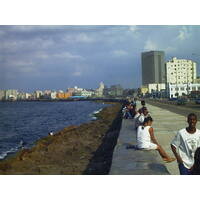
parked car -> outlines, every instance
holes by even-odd
[[[195,103],[198,104],[200,104],[200,98],[196,99],[195,98]]]
[[[187,103],[187,99],[183,98],[179,98],[181,99],[177,99],[177,105],[185,105]]]
[[[170,98],[167,100],[172,101],[176,101],[178,99],[176,98]]]

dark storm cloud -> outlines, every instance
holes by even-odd
[[[176,56],[175,57],[192,59],[198,62],[200,61],[198,56],[200,49],[198,42],[200,34],[200,26],[0,26],[0,89],[15,88],[20,88],[25,90],[44,89],[64,89],[69,86],[77,85],[81,87],[90,88],[96,88],[101,80],[108,85],[121,83],[124,87],[139,87],[141,83],[141,52],[152,50],[164,50],[166,54],[166,59]]]

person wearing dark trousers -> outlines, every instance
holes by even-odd
[[[194,164],[191,170],[191,175],[200,175],[200,148],[199,146],[195,152],[194,159]]]

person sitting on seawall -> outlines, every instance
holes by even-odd
[[[194,157],[194,164],[191,170],[191,175],[200,175],[200,148],[199,146],[195,152]]]
[[[123,116],[124,119],[126,116],[126,114],[127,106],[125,105],[122,110]]]
[[[194,113],[190,113],[187,117],[188,127],[185,128],[178,131],[174,139],[172,140],[171,145],[172,150],[177,160],[179,169],[181,175],[190,175],[191,173],[191,169],[194,163],[194,154],[197,148],[200,147],[200,130],[196,129],[197,117]]]
[[[133,118],[133,126],[135,130],[136,130],[139,125],[140,124],[136,124],[139,123],[137,121],[139,117],[141,114],[141,112],[137,111],[136,107],[135,109],[135,114]],[[140,109],[140,111],[141,111],[141,110]]]
[[[134,118],[134,117],[137,113],[136,107],[132,105],[130,105],[129,111],[131,115],[132,118]]]
[[[132,117],[129,110],[130,109],[130,105],[127,104],[122,110],[123,114],[123,118],[128,119],[132,118]]]
[[[135,123],[135,127],[136,129],[141,125],[143,124],[145,118],[149,117],[150,115],[146,107],[144,107],[139,111],[141,111],[140,115],[136,118]]]
[[[144,100],[141,100],[141,104],[142,106],[138,111],[138,112],[142,112],[142,110],[145,106],[146,104]]]
[[[143,150],[157,150],[162,158],[165,162],[171,162],[175,160],[175,158],[170,157],[158,143],[154,135],[154,131],[152,127],[151,128],[153,121],[154,120],[150,117],[148,117],[144,119],[143,125],[139,126],[137,130],[137,148]]]

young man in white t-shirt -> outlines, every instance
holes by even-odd
[[[179,169],[181,175],[187,175],[191,174],[190,170],[192,167],[194,163],[194,154],[197,148],[200,147],[200,130],[196,129],[197,117],[194,113],[190,113],[187,118],[188,126],[186,128],[179,130],[175,137],[171,143],[171,147],[174,154],[176,158],[178,163]]]

